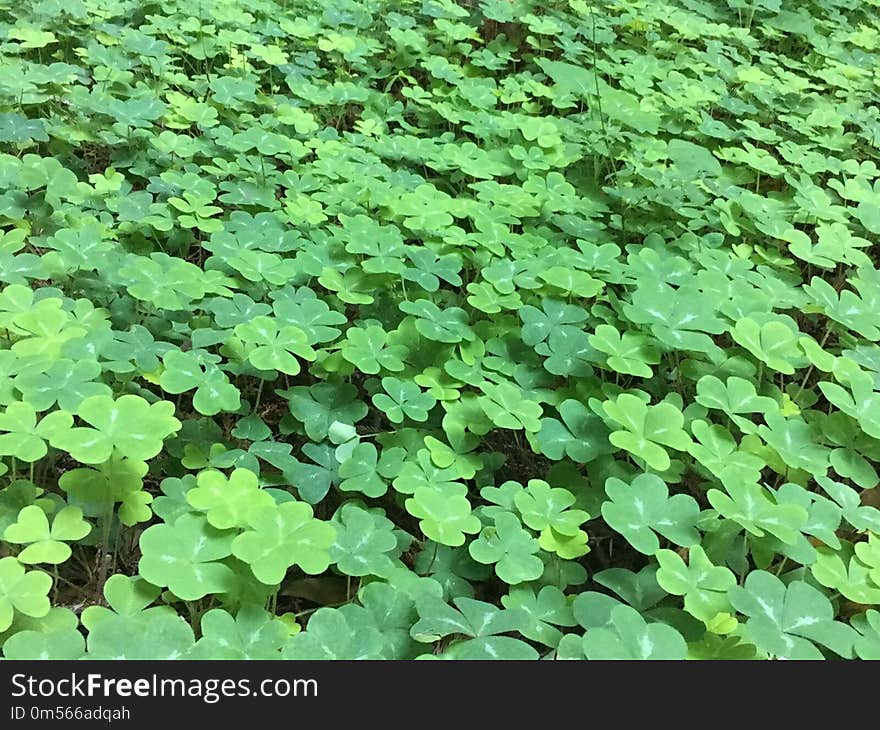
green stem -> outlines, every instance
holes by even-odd
[[[264,382],[265,382],[261,377],[259,384],[254,408],[254,412],[258,411],[260,404],[263,390]]]

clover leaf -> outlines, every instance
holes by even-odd
[[[98,605],[92,605],[85,608],[82,613],[81,618],[83,625],[90,630],[100,622],[110,620],[118,621],[123,620],[129,622],[130,630],[137,631],[141,624],[157,614],[175,614],[173,607],[166,605],[150,607],[160,595],[162,589],[153,585],[139,576],[128,576],[117,574],[108,578],[103,587],[104,596],[109,607]]]
[[[368,625],[352,625],[356,623],[337,608],[321,607],[311,616],[305,630],[291,637],[285,646],[282,655],[284,659],[295,660],[362,660],[383,658],[385,642],[382,635],[375,627]]]
[[[462,635],[470,638],[453,643],[449,649],[457,659],[537,659],[537,652],[525,642],[502,634],[515,631],[524,617],[518,609],[499,609],[492,604],[464,597],[454,599],[456,609],[436,597],[424,597],[416,601],[419,618],[410,631],[415,640],[425,643],[431,643],[451,635]]]
[[[378,451],[373,444],[365,442],[356,445],[347,459],[340,464],[338,474],[341,479],[339,488],[344,491],[358,491],[370,497],[380,497],[387,492],[388,486],[381,473]]]
[[[682,429],[684,417],[680,409],[668,402],[662,402],[651,407],[636,395],[622,393],[616,400],[603,402],[603,408],[608,417],[623,426],[624,430],[613,431],[609,437],[611,443],[642,459],[653,469],[664,471],[670,467],[670,458],[663,445],[683,452],[691,443],[690,436]]]
[[[379,373],[382,368],[395,372],[404,370],[404,361],[408,354],[408,350],[405,346],[396,344],[389,345],[389,335],[381,327],[371,326],[363,329],[354,327],[348,330],[341,351],[341,356],[364,373],[371,374]]]
[[[296,565],[309,575],[316,575],[326,570],[330,562],[330,550],[335,538],[335,530],[331,524],[314,518],[311,506],[303,502],[292,501],[276,506],[261,508],[250,513],[248,529],[232,541],[232,553],[250,566],[256,578],[265,585],[278,585],[291,566]]]
[[[158,383],[167,393],[178,394],[197,388],[193,398],[193,407],[201,414],[211,416],[223,411],[236,411],[240,405],[240,394],[238,388],[229,382],[228,377],[214,363],[202,361],[194,352],[184,352],[172,350],[163,355],[164,369]]]
[[[785,374],[793,374],[801,355],[797,342],[797,333],[783,323],[775,321],[769,321],[762,325],[750,318],[744,318],[739,320],[731,332],[733,339],[751,352],[754,356],[765,363],[772,369]]]
[[[791,659],[824,659],[816,643],[845,658],[851,657],[856,634],[850,626],[834,620],[834,610],[830,601],[820,590],[801,580],[794,580],[786,585],[777,576],[757,569],[748,574],[742,587],[734,586],[729,589],[729,599],[736,610],[748,617],[745,627],[746,638],[762,650],[773,656]]]
[[[611,527],[625,537],[636,550],[645,554],[653,554],[660,548],[656,532],[679,546],[689,547],[699,542],[699,534],[695,528],[700,512],[698,504],[690,495],[680,494],[670,497],[666,484],[654,474],[640,474],[629,484],[615,477],[606,480],[605,490],[611,500],[602,504],[602,516]]]
[[[382,386],[385,392],[374,395],[372,399],[373,404],[384,413],[393,423],[402,423],[406,417],[416,421],[423,421],[427,420],[429,412],[436,403],[436,399],[429,393],[424,393],[415,383],[392,377],[383,377]]]
[[[267,316],[259,316],[246,323],[235,326],[235,334],[245,342],[249,348],[247,357],[254,367],[264,370],[277,370],[292,375],[299,374],[301,367],[295,355],[310,361],[315,359],[316,354],[309,343],[306,333],[298,327],[291,325],[279,327],[275,319]]]
[[[368,410],[366,403],[358,399],[358,391],[352,384],[321,382],[309,387],[298,386],[278,393],[288,400],[288,406],[292,415],[304,425],[307,436],[314,441],[319,441],[327,437],[330,425],[335,421],[354,424],[366,417]]]
[[[76,507],[64,507],[54,516],[50,527],[46,514],[39,506],[32,505],[22,509],[19,513],[17,521],[6,528],[2,538],[8,542],[27,545],[17,557],[20,562],[26,564],[42,563],[57,564],[65,562],[71,556],[71,549],[67,543],[83,539],[91,530],[91,525],[83,519],[81,510]]]
[[[92,517],[104,517],[119,502],[119,519],[125,525],[130,526],[150,519],[153,513],[149,506],[152,501],[152,495],[143,490],[145,476],[149,466],[143,461],[112,457],[95,468],[80,468],[68,470],[61,475],[58,482],[60,487],[67,492],[69,504],[80,508],[85,515]]]
[[[343,573],[350,576],[381,575],[385,574],[392,564],[392,557],[396,551],[398,542],[393,530],[393,522],[354,503],[345,503],[337,511],[331,522],[335,528],[335,539],[330,551],[331,559]]]
[[[468,316],[464,309],[453,307],[441,310],[436,304],[426,299],[419,299],[414,301],[402,301],[398,307],[403,311],[416,317],[415,326],[418,332],[428,339],[444,343],[455,343],[474,340],[476,336],[468,324]]]
[[[497,427],[515,430],[524,429],[528,432],[538,432],[541,427],[540,416],[543,410],[539,404],[524,397],[521,389],[510,383],[506,382],[499,384],[486,383],[481,386],[485,395],[479,397],[478,402],[482,410],[492,421]]]
[[[767,491],[756,483],[733,482],[726,486],[726,493],[716,489],[708,490],[707,497],[712,505],[723,516],[739,524],[752,534],[761,537],[768,532],[787,544],[793,544],[800,533],[801,528],[807,523],[808,515],[805,508],[796,504],[779,503],[769,495]]]
[[[109,396],[92,396],[82,402],[75,413],[93,428],[76,427],[56,437],[57,446],[68,451],[74,459],[86,464],[99,464],[107,460],[115,448],[122,456],[141,461],[151,459],[161,451],[164,439],[181,428],[181,422],[174,417],[174,405],[166,401],[160,401],[150,404],[138,395],[124,395],[115,400]]]
[[[611,325],[604,324],[596,327],[595,332],[589,339],[591,345],[608,356],[607,361],[608,366],[616,372],[650,378],[654,374],[648,364],[656,364],[660,362],[660,358],[656,348],[652,346],[650,339],[642,335],[630,332],[621,333]]]
[[[85,651],[85,639],[78,629],[78,619],[70,609],[55,607],[42,617],[34,618],[21,614],[17,615],[13,625],[13,632],[3,643],[3,653],[5,658],[11,660],[77,660],[82,658]]]
[[[648,624],[642,616],[632,607],[624,605],[618,605],[611,609],[608,627],[589,628],[583,638],[583,649],[587,659],[610,660],[679,660],[687,657],[687,644],[681,634],[673,627],[659,623]]]
[[[14,557],[2,557],[0,561],[0,631],[5,631],[11,626],[15,613],[38,618],[49,613],[50,603],[47,595],[52,585],[52,577],[41,571],[26,571],[22,564]]]
[[[739,450],[733,436],[723,427],[715,424],[711,425],[704,421],[696,420],[691,423],[692,432],[698,441],[691,444],[688,450],[710,473],[725,485],[758,482],[762,468],[766,465],[763,459],[751,453]]]
[[[770,413],[765,416],[766,425],[758,426],[758,433],[768,445],[777,451],[788,467],[803,470],[815,475],[824,475],[829,465],[830,451],[827,447],[821,446],[815,440],[813,427],[801,418],[786,418],[779,413]]]
[[[47,440],[54,445],[61,445],[70,433],[73,420],[70,414],[64,411],[53,411],[37,422],[36,410],[29,403],[17,401],[8,405],[0,416],[0,431],[5,432],[0,434],[0,454],[10,455],[25,462],[36,462],[48,453]]]
[[[257,476],[248,469],[235,468],[227,479],[223,473],[215,470],[204,470],[198,474],[196,486],[186,493],[186,500],[194,509],[204,512],[208,522],[211,526],[220,530],[247,526],[249,513],[264,507],[270,507],[276,503],[271,495],[260,488]]]
[[[736,576],[725,566],[713,566],[702,547],[695,545],[688,550],[689,563],[685,562],[678,552],[664,549],[656,551],[655,556],[660,566],[656,575],[657,582],[663,589],[671,594],[684,596],[684,609],[696,618],[705,622],[712,620],[718,614],[731,609],[727,596],[728,589],[736,584]]]
[[[522,307],[519,311],[519,315],[523,323],[522,330],[522,339],[528,346],[534,346],[546,340],[552,332],[565,328],[580,329],[580,325],[587,319],[587,313],[583,308],[546,297],[542,302],[542,310],[538,309],[529,305]]]
[[[859,542],[855,544],[855,553],[861,562],[870,568],[869,576],[876,585],[880,586],[880,536],[873,533],[869,533],[867,542]]]
[[[111,391],[108,386],[100,382],[95,382],[101,372],[101,365],[95,360],[81,360],[76,362],[63,358],[54,363],[44,372],[23,372],[14,379],[15,387],[20,390],[26,401],[38,411],[47,411],[56,403],[61,410],[74,412],[83,400],[92,396],[109,395]]]
[[[834,550],[820,545],[816,550],[816,558],[810,567],[810,572],[820,585],[833,589],[851,601],[864,605],[870,605],[880,603],[880,586],[869,577],[873,568],[856,557],[853,544],[846,542]]]
[[[202,636],[196,643],[192,653],[192,658],[250,660],[280,658],[281,650],[289,635],[288,627],[280,620],[260,607],[252,604],[245,604],[239,608],[234,617],[224,609],[213,609],[202,615],[200,624]]]
[[[463,485],[453,483],[442,489],[431,487],[416,487],[411,498],[405,500],[406,511],[420,520],[419,525],[425,536],[441,544],[455,547],[463,544],[465,540],[464,534],[476,534],[481,530],[481,524],[479,518],[472,514],[471,505],[467,498],[467,488]]]
[[[234,533],[213,528],[203,515],[183,514],[172,524],[160,524],[151,526],[141,534],[139,542],[141,553],[139,564],[140,575],[154,585],[168,587],[175,595],[184,600],[196,600],[206,595],[226,592],[232,589],[234,582],[234,573],[228,566],[218,562],[231,554]]]
[[[162,613],[153,615],[139,625],[137,631],[133,631],[129,622],[120,620],[100,621],[90,629],[87,639],[87,659],[116,660],[171,660],[188,658],[194,646],[194,637],[192,629],[182,617],[175,614]]]
[[[562,420],[554,418],[541,418],[539,432],[529,435],[530,443],[536,446],[541,453],[554,460],[562,460],[565,456],[578,463],[588,463],[600,456],[614,451],[608,440],[609,431],[600,417],[591,411],[578,400],[566,399],[556,407]]]
[[[552,586],[544,586],[536,594],[534,589],[529,587],[512,587],[509,594],[501,598],[502,605],[509,609],[518,609],[527,619],[518,626],[519,632],[526,638],[554,648],[558,645],[563,633],[557,627],[570,627],[576,625],[570,602],[559,588]]]
[[[544,570],[543,562],[536,555],[539,549],[538,541],[523,529],[518,518],[510,512],[501,512],[496,515],[493,526],[483,528],[478,538],[469,544],[469,553],[477,562],[495,566],[495,571],[499,578],[509,585],[514,585],[539,578]]]

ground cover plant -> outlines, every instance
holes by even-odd
[[[23,0],[0,7],[0,643],[5,658],[874,659],[880,657],[880,511],[876,508],[880,443],[880,169],[880,4],[875,0],[543,0],[252,0]]]

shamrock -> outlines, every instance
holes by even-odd
[[[234,535],[231,531],[218,530],[210,525],[203,515],[183,514],[172,524],[160,524],[149,527],[141,534],[139,542],[141,553],[139,572],[142,577],[157,586],[167,586],[175,595],[184,600],[196,600],[206,595],[227,592],[233,588],[234,574],[228,566],[218,562],[231,554]]]
[[[553,266],[539,273],[539,277],[548,284],[551,288],[560,290],[567,295],[586,299],[594,297],[604,288],[604,283],[592,277],[585,272],[576,270],[563,266]]]
[[[519,315],[523,323],[522,330],[522,339],[528,346],[534,346],[546,340],[552,332],[563,328],[580,329],[579,325],[587,320],[587,313],[583,308],[546,297],[542,302],[542,311],[529,305],[519,309]]]
[[[825,477],[819,476],[816,481],[822,489],[841,509],[842,517],[857,530],[869,530],[880,533],[880,510],[870,505],[862,505],[859,493],[850,487]]]
[[[57,403],[59,408],[73,413],[85,398],[97,395],[109,395],[111,391],[107,385],[95,381],[101,373],[101,367],[97,361],[83,360],[76,362],[63,358],[54,363],[44,372],[27,371],[20,374],[14,379],[15,386],[23,395],[26,401],[37,411],[46,411]]]
[[[766,465],[764,460],[753,454],[738,449],[735,441],[728,430],[716,424],[709,425],[706,421],[696,420],[691,423],[691,430],[698,441],[691,444],[688,450],[710,473],[725,485],[733,483],[753,483],[759,481],[761,469]]]
[[[734,340],[771,368],[785,374],[793,374],[801,358],[801,354],[797,344],[797,331],[779,321],[768,321],[762,325],[750,318],[741,318],[731,332]]]
[[[510,512],[501,512],[496,515],[493,527],[486,527],[480,532],[479,537],[470,543],[469,548],[470,555],[479,563],[495,565],[495,571],[499,578],[510,585],[538,579],[544,571],[544,565],[536,555],[539,549],[538,541],[522,528],[518,518]]]
[[[877,604],[880,599],[880,586],[871,578],[872,566],[862,561],[855,554],[854,547],[851,543],[845,542],[835,550],[821,545],[816,550],[816,559],[810,567],[810,573],[820,585],[833,589],[851,601],[865,605]]]
[[[478,403],[484,412],[497,427],[515,430],[525,429],[528,433],[540,431],[541,425],[539,418],[542,412],[542,408],[539,404],[524,397],[521,389],[508,382],[498,384],[484,383],[481,387],[485,395],[478,397]]]
[[[58,564],[64,562],[71,556],[71,548],[65,543],[83,539],[91,530],[91,525],[82,519],[82,512],[76,507],[64,507],[54,517],[50,526],[45,512],[38,506],[32,505],[24,508],[20,511],[16,522],[6,528],[3,537],[7,542],[27,545],[18,556],[18,561],[25,564],[42,563]]]
[[[687,565],[678,552],[664,549],[659,550],[654,554],[660,566],[655,578],[663,589],[671,594],[684,596],[684,609],[697,619],[708,622],[719,613],[731,610],[727,595],[727,590],[736,584],[736,577],[727,567],[712,564],[702,547],[695,545],[688,550],[689,561]]]
[[[448,651],[459,659],[537,659],[537,652],[522,640],[502,635],[516,630],[524,616],[519,609],[500,609],[488,603],[464,597],[454,598],[455,608],[435,597],[426,596],[416,601],[419,619],[412,627],[411,634],[418,642],[431,643],[449,635],[462,635],[469,638],[453,643]]]
[[[283,659],[296,660],[352,660],[381,659],[386,642],[380,632],[374,626],[361,624],[338,609],[321,607],[311,616],[305,631],[296,634],[287,641],[282,653]]]
[[[668,594],[659,584],[657,578],[657,567],[649,565],[636,572],[621,568],[609,568],[594,574],[594,580],[599,584],[611,590],[628,604],[637,610],[643,612],[654,607]],[[586,593],[584,599],[576,598],[573,607],[581,624],[588,628],[594,624],[589,621],[584,621],[580,611],[581,604],[590,601],[598,595],[605,595]],[[597,619],[596,625],[600,625],[604,622]],[[590,608],[585,609],[591,613]]]
[[[99,622],[90,629],[87,639],[87,659],[142,660],[164,660],[183,659],[188,657],[194,646],[194,638],[192,629],[183,617],[169,613],[153,614],[138,626],[137,630],[133,632],[129,622],[116,620]]]
[[[284,325],[295,325],[305,332],[311,345],[335,340],[341,332],[336,326],[346,323],[347,319],[344,314],[331,309],[325,301],[318,298],[315,292],[307,287],[299,287],[291,296],[289,287],[269,294],[274,298],[273,308],[276,319]]]
[[[454,218],[448,213],[450,200],[449,196],[429,184],[423,184],[416,187],[412,192],[406,193],[395,200],[392,208],[395,214],[404,216],[403,224],[413,230],[433,231],[444,228],[452,224]]]
[[[128,527],[151,518],[152,512],[149,506],[152,501],[152,495],[143,490],[143,479],[149,467],[143,461],[113,457],[94,468],[79,468],[66,471],[59,479],[59,486],[67,492],[69,503],[82,509],[84,515],[94,517],[102,517],[112,510],[116,502],[120,503],[119,520]]]
[[[271,495],[260,488],[257,475],[247,469],[237,468],[226,478],[223,473],[215,470],[204,470],[198,474],[196,485],[186,493],[186,500],[194,509],[204,512],[208,522],[211,526],[220,530],[247,526],[249,514],[253,511],[276,504]]]
[[[663,445],[681,451],[686,450],[692,441],[682,428],[684,417],[680,409],[667,401],[649,407],[640,397],[624,392],[613,401],[605,401],[602,405],[607,416],[624,427],[624,430],[613,431],[608,438],[612,444],[629,452],[645,461],[648,466],[659,471],[664,471],[670,467],[670,458]]]
[[[383,575],[392,564],[392,557],[396,551],[398,542],[393,530],[394,524],[384,517],[355,503],[345,503],[337,511],[331,522],[336,530],[335,539],[330,551],[331,559],[343,573],[350,576]]]
[[[51,606],[47,595],[52,585],[52,577],[41,571],[26,571],[22,564],[14,557],[2,557],[0,561],[0,631],[5,631],[11,626],[15,612],[37,618],[47,615]]]
[[[839,292],[827,282],[818,277],[813,277],[810,284],[804,286],[804,290],[822,307],[829,318],[842,324],[872,341],[880,338],[879,322],[873,305],[877,294],[864,284],[861,275],[855,279],[857,289],[864,290],[865,299],[848,289],[843,289]],[[871,270],[863,268],[859,272]]]
[[[76,427],[56,437],[57,446],[69,452],[74,459],[86,464],[98,464],[108,460],[115,449],[123,456],[140,461],[150,459],[161,451],[164,439],[181,428],[181,422],[174,418],[174,405],[166,401],[160,401],[150,404],[138,395],[124,395],[115,400],[109,396],[93,396],[83,400],[75,414],[92,427]]]
[[[818,386],[827,400],[858,421],[865,433],[875,438],[880,438],[880,416],[877,415],[880,408],[880,395],[874,391],[874,380],[870,375],[856,368],[838,369],[839,377],[845,380],[850,389],[849,391],[835,383],[826,381],[819,381]]]
[[[13,322],[17,332],[23,335],[13,343],[10,349],[20,357],[41,356],[53,361],[58,359],[65,344],[86,334],[87,330],[74,324],[69,313],[59,308],[47,306],[42,306],[29,311],[25,311],[15,316]]]
[[[382,368],[396,372],[404,369],[404,360],[408,354],[408,349],[402,345],[389,345],[389,335],[381,327],[371,326],[363,329],[355,327],[348,329],[341,351],[342,357],[363,372],[369,374],[377,374]]]
[[[608,627],[589,628],[583,638],[583,649],[587,659],[644,660],[679,660],[687,657],[687,644],[679,632],[673,627],[660,623],[648,624],[642,616],[632,607],[620,604],[611,609]]]
[[[240,405],[240,394],[238,388],[229,382],[228,378],[215,364],[191,351],[187,352],[172,350],[165,354],[163,359],[164,367],[158,383],[167,393],[178,394],[196,388],[193,398],[193,406],[200,414],[212,416],[222,411],[236,411]]]
[[[534,434],[528,434],[530,442],[542,453],[553,460],[561,460],[565,456],[579,463],[587,463],[604,454],[611,453],[613,449],[609,444],[608,439],[609,432],[602,419],[591,411],[579,401],[572,399],[566,399],[556,407],[562,420],[554,418],[541,418],[539,431]]]
[[[209,659],[277,659],[289,634],[287,626],[280,620],[260,607],[252,604],[245,604],[239,608],[234,617],[224,609],[212,609],[203,615],[200,623],[202,636],[196,643],[192,653],[193,658],[202,657]]]
[[[777,412],[765,415],[766,425],[758,426],[758,433],[768,445],[777,451],[787,466],[793,469],[801,469],[815,475],[824,475],[829,465],[829,449],[815,442],[813,427],[800,418],[786,418]]]
[[[167,202],[182,214],[178,218],[180,224],[186,227],[195,228],[208,233],[222,230],[222,223],[210,218],[224,211],[221,207],[210,205],[211,200],[190,191],[184,191],[182,198],[171,196]]]
[[[453,482],[441,489],[431,486],[417,487],[405,502],[406,511],[420,520],[419,525],[425,536],[441,544],[455,547],[463,544],[465,540],[464,534],[477,534],[481,528],[480,520],[471,512],[471,505],[467,498],[467,487]]]
[[[424,290],[430,292],[438,291],[441,278],[454,286],[460,286],[462,281],[458,273],[461,268],[461,259],[455,254],[439,256],[429,249],[412,247],[406,250],[406,256],[412,262],[413,267],[402,268],[402,276],[405,280],[415,282]],[[366,262],[364,266],[365,270],[371,270],[372,266],[369,269]]]
[[[570,627],[576,624],[569,601],[560,589],[554,586],[545,586],[536,593],[531,587],[520,586],[510,589],[509,594],[501,598],[502,605],[509,609],[518,609],[527,619],[517,628],[524,637],[551,647],[556,647],[562,637],[562,633],[557,627]]]
[[[104,585],[103,591],[108,607],[97,605],[88,606],[83,611],[81,617],[83,625],[90,630],[99,623],[105,621],[127,622],[132,631],[137,631],[141,624],[156,615],[165,614],[174,615],[175,611],[172,606],[164,605],[148,608],[160,595],[162,589],[151,584],[139,576],[128,576],[118,574],[108,577]]]
[[[383,470],[380,466],[378,452],[375,446],[370,443],[359,443],[354,448],[349,457],[340,464],[338,472],[339,476],[342,480],[339,486],[342,491],[359,491],[370,497],[379,497],[385,494],[388,487],[381,474]]]
[[[640,278],[638,287],[632,296],[632,302],[623,306],[623,313],[632,323],[649,325],[652,333],[663,345],[676,350],[692,350],[711,354],[722,352],[708,334],[719,334],[725,330],[725,325],[715,314],[716,309],[705,293],[701,293],[693,287],[680,286],[677,290],[652,276]]]
[[[402,494],[412,494],[420,487],[426,487],[443,491],[449,489],[454,490],[458,488],[457,479],[461,478],[458,471],[451,464],[446,466],[436,466],[429,449],[419,449],[413,461],[408,460],[401,466],[400,471],[392,483],[395,489]]]
[[[696,401],[705,407],[720,410],[727,414],[742,431],[752,433],[757,429],[749,420],[739,415],[757,413],[764,414],[777,412],[779,407],[773,399],[762,396],[758,396],[754,385],[751,381],[735,376],[728,377],[726,383],[712,375],[705,375],[696,383]]]
[[[309,344],[307,334],[298,327],[290,325],[279,328],[275,319],[265,316],[259,316],[246,323],[237,325],[234,331],[248,346],[248,359],[254,367],[264,370],[278,370],[293,376],[300,372],[300,365],[294,354],[311,361],[315,359],[316,354]]]
[[[872,609],[867,611],[862,615],[855,615],[852,620],[852,626],[860,633],[854,644],[855,653],[860,659],[869,660],[875,660],[880,658],[880,612]],[[3,651],[6,652],[6,644]]]
[[[389,420],[395,423],[403,423],[405,416],[415,421],[425,421],[428,417],[428,413],[436,403],[436,399],[428,393],[423,393],[416,384],[393,377],[384,377],[381,382],[385,393],[378,393],[372,397],[373,404],[385,413]]]
[[[560,532],[552,526],[541,531],[538,540],[540,547],[548,553],[554,553],[564,560],[571,560],[582,556],[589,552],[587,532],[579,530],[573,534],[567,534]]]
[[[603,503],[601,511],[604,519],[612,528],[624,536],[637,551],[650,555],[660,547],[656,532],[679,546],[689,547],[699,542],[699,534],[694,527],[699,516],[699,506],[691,496],[682,494],[669,497],[668,488],[660,478],[652,474],[640,474],[629,484],[615,477],[606,480],[605,489],[611,501]]]
[[[297,564],[306,574],[315,575],[326,570],[330,562],[330,550],[335,538],[335,530],[331,524],[314,518],[311,506],[303,502],[291,501],[280,505],[260,508],[250,513],[248,529],[234,539],[231,548],[234,555],[249,565],[258,580],[267,585],[279,584],[290,567]]]
[[[656,364],[660,362],[659,353],[647,337],[635,333],[627,332],[621,333],[611,325],[604,324],[596,327],[595,332],[589,339],[591,345],[598,350],[608,355],[607,362],[608,366],[616,372],[650,378],[654,374],[648,364]]]
[[[77,660],[82,658],[85,651],[85,639],[78,629],[79,622],[76,615],[68,609],[56,606],[43,616],[35,618],[19,613],[14,621],[14,632],[3,643],[3,653],[6,659],[13,660]]]
[[[707,497],[712,505],[723,516],[740,524],[749,532],[759,537],[764,535],[765,530],[785,543],[792,544],[807,520],[807,512],[802,506],[794,504],[779,504],[768,495],[767,491],[756,483],[734,482],[726,486],[726,494],[716,489],[710,489],[707,493]]]
[[[455,343],[475,340],[475,334],[468,325],[468,315],[462,308],[454,307],[441,310],[436,304],[426,299],[419,299],[414,301],[404,301],[399,304],[401,311],[416,316],[415,325],[418,332],[428,339],[444,343]]]
[[[834,620],[834,610],[830,601],[820,590],[801,580],[794,580],[786,585],[777,577],[764,571],[757,570],[749,573],[742,587],[734,586],[729,589],[730,602],[737,611],[748,617],[745,627],[745,636],[760,649],[774,656],[792,659],[822,659],[822,652],[815,646],[818,644],[845,658],[851,657],[856,634],[850,626]]]
[[[338,383],[320,382],[308,387],[298,386],[278,393],[287,399],[291,414],[304,425],[307,436],[314,441],[319,441],[327,437],[330,425],[335,421],[351,424],[357,423],[367,415],[368,409],[366,404],[358,398],[357,388],[347,383]]]
[[[563,535],[573,536],[579,533],[581,524],[589,519],[590,515],[583,510],[569,509],[577,500],[569,490],[551,486],[543,480],[531,479],[524,490],[518,491],[514,494],[514,503],[526,525],[538,531],[544,531],[550,528]]]
[[[855,545],[855,553],[861,562],[870,568],[869,576],[876,585],[880,586],[880,536],[873,533],[868,533],[868,542],[860,542]]]
[[[0,416],[0,431],[5,432],[0,434],[0,454],[7,454],[26,462],[35,462],[45,456],[48,450],[46,441],[63,448],[64,439],[70,434],[73,420],[70,414],[64,411],[54,411],[48,414],[37,423],[36,411],[31,404],[19,400],[8,405]]]

